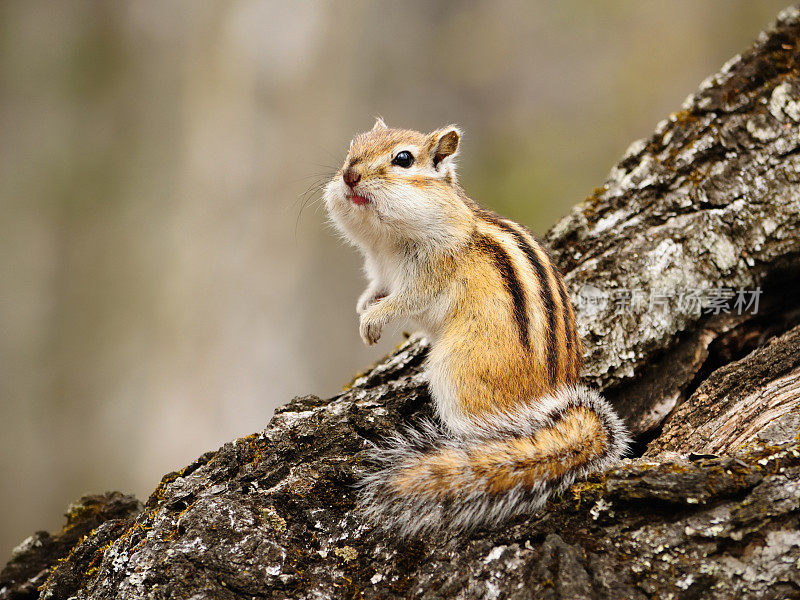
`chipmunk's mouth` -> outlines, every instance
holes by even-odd
[[[359,206],[365,205],[371,202],[371,199],[361,195],[353,194],[346,196],[350,201]]]

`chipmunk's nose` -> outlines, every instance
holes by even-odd
[[[342,176],[344,181],[349,187],[353,188],[361,179],[361,175],[351,167],[347,167],[344,171]]]

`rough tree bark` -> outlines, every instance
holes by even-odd
[[[400,544],[369,529],[355,506],[352,484],[360,477],[365,446],[431,410],[420,368],[427,348],[415,337],[333,399],[297,398],[278,410],[266,430],[207,453],[185,469],[166,475],[143,508],[134,499],[114,494],[85,498],[71,510],[66,528],[54,537],[40,532],[22,544],[0,576],[0,598],[35,598],[80,598],[316,598],[339,597],[388,598],[800,598],[800,298],[800,10],[790,7],[750,50],[730,61],[645,140],[634,143],[603,186],[548,233],[546,241],[578,300],[581,329],[588,349],[585,377],[605,390],[638,437],[637,457],[577,485],[538,514],[456,540],[427,539]],[[759,311],[682,310],[685,292],[723,288],[754,290],[762,289]],[[649,294],[643,310],[620,304],[633,289]]]

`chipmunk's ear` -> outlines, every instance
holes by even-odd
[[[440,163],[449,157],[454,156],[457,152],[461,135],[460,130],[454,126],[448,126],[430,134],[430,143],[432,160],[435,168],[439,168]]]
[[[376,120],[376,121],[372,129],[373,132],[388,129],[388,128],[382,117],[378,116],[377,115]]]

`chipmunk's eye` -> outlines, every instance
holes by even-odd
[[[392,164],[404,168],[409,168],[414,162],[414,157],[410,152],[406,151],[401,151],[396,155],[392,161]]]

